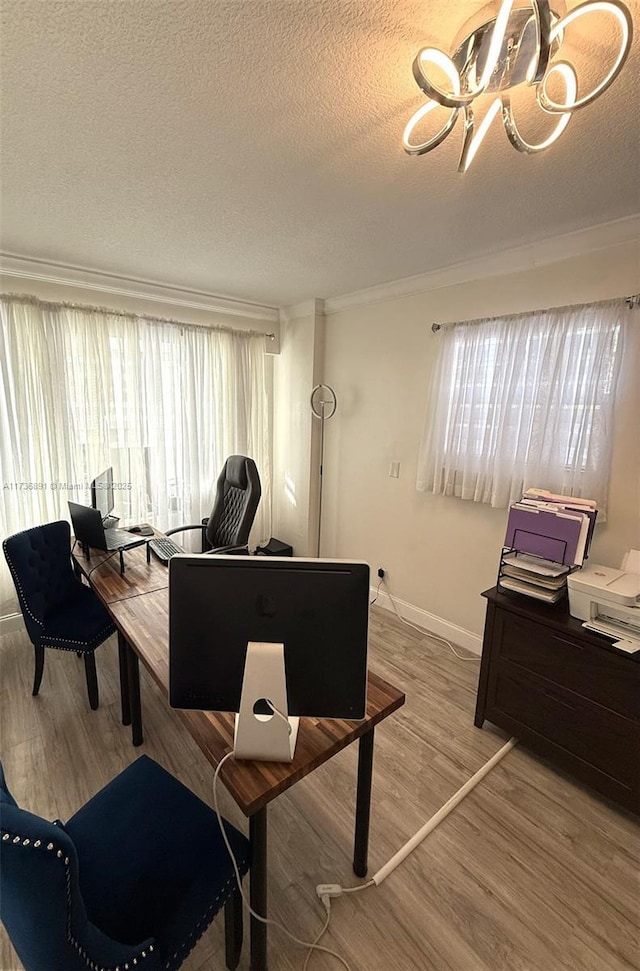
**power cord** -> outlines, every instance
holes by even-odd
[[[464,656],[458,653],[450,642],[446,639],[426,629],[419,627],[403,618],[388,587],[385,575],[380,579],[374,600],[370,602],[375,604],[381,584],[384,583],[387,589],[387,595],[399,620],[405,625],[444,644],[449,648],[456,658],[462,661],[467,661],[480,662],[480,656]]]
[[[265,701],[270,710],[282,720],[286,723],[288,730],[288,734],[291,735],[292,733],[292,726],[290,721],[288,717],[275,706],[273,704],[270,700],[265,698]]]
[[[376,603],[378,596],[381,584],[385,581],[383,576],[379,581],[377,586],[376,591],[374,598],[370,601],[370,605],[372,605]]]
[[[307,971],[310,959],[319,942],[328,928],[331,916],[330,907],[330,900],[328,896],[323,896],[321,899],[326,910],[327,916],[322,928],[307,952],[302,971]]]
[[[271,924],[281,930],[293,941],[299,945],[310,949],[305,962],[305,970],[307,966],[310,954],[314,950],[321,951],[335,957],[347,971],[351,971],[349,964],[336,952],[317,943],[328,928],[330,917],[330,895],[326,895],[326,899],[321,898],[327,914],[327,918],[324,926],[314,942],[304,941],[296,937],[285,927],[277,921],[264,917],[253,910],[245,895],[238,867],[224,827],[218,803],[217,783],[221,769],[227,760],[233,757],[233,752],[230,752],[222,758],[215,771],[213,782],[213,791],[214,807],[223,839],[231,860],[235,875],[238,888],[244,904],[249,912],[254,918],[267,925]],[[274,707],[275,712],[279,714]]]
[[[89,570],[86,575],[88,579],[94,571],[98,569],[119,552],[119,550],[114,550],[106,557]]]

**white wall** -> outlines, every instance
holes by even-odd
[[[506,511],[471,502],[416,492],[415,485],[418,448],[424,425],[428,388],[439,340],[430,330],[433,321],[461,320],[599,300],[634,293],[640,289],[640,252],[636,241],[554,264],[336,312],[326,317],[324,381],[337,389],[338,411],[326,430],[323,555],[363,558],[370,563],[374,580],[378,565],[386,569],[390,592],[419,611],[431,614],[447,623],[480,636],[486,607],[480,592],[494,585],[506,519]],[[608,523],[596,525],[591,561],[618,566],[625,549],[640,546],[640,435],[639,431],[640,309],[635,309],[625,353],[617,408]],[[400,461],[400,478],[388,477],[390,461]]]
[[[312,300],[282,314],[280,326],[280,353],[274,360],[274,424],[273,487],[273,533],[275,537],[292,545],[295,556],[315,555],[317,547],[318,455],[318,427],[310,408],[310,395],[314,386],[321,381],[324,337],[324,318],[321,312],[321,301]]]

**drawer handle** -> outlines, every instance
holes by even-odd
[[[564,698],[557,695],[552,691],[547,688],[543,687],[541,690],[544,695],[554,702],[561,705],[569,710],[575,712],[577,711],[576,707],[569,702]]]
[[[552,635],[552,639],[566,646],[579,651],[584,651],[584,646],[574,641],[571,641],[556,635]]]

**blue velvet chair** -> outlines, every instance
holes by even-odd
[[[35,651],[35,669],[33,695],[38,695],[43,673],[45,648],[72,651],[84,657],[87,688],[91,709],[97,709],[99,701],[94,651],[103,641],[113,634],[116,629],[107,612],[93,591],[75,576],[70,557],[70,525],[65,521],[58,521],[29,529],[5,539],[2,546],[14,582],[27,631]]]
[[[231,862],[214,811],[154,761],[142,755],[80,809],[67,823],[50,822],[19,808],[8,790],[0,764],[0,917],[26,971],[173,971],[178,969],[220,909],[225,907],[226,959],[228,969],[237,968],[242,942],[242,904]],[[249,842],[226,821],[225,828],[242,876],[248,871]]]

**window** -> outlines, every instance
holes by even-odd
[[[623,331],[628,308],[619,300],[597,304],[452,325],[437,337],[441,343],[419,463],[417,489],[505,507],[520,498],[524,489],[534,486],[565,494],[597,499],[601,515],[605,515],[616,385],[622,353]]]
[[[89,503],[89,482],[109,465],[114,467],[115,513],[125,522],[149,520],[161,529],[200,521],[212,508],[218,474],[229,454],[242,453],[255,458],[262,484],[262,498],[253,530],[258,542],[270,537],[271,361],[264,353],[264,337],[255,333],[188,326],[74,306],[50,304],[29,298],[6,297],[0,301],[0,468],[3,490],[0,506],[0,534],[5,536],[39,523],[68,518],[67,499]],[[0,557],[0,603],[14,594],[8,570]]]

